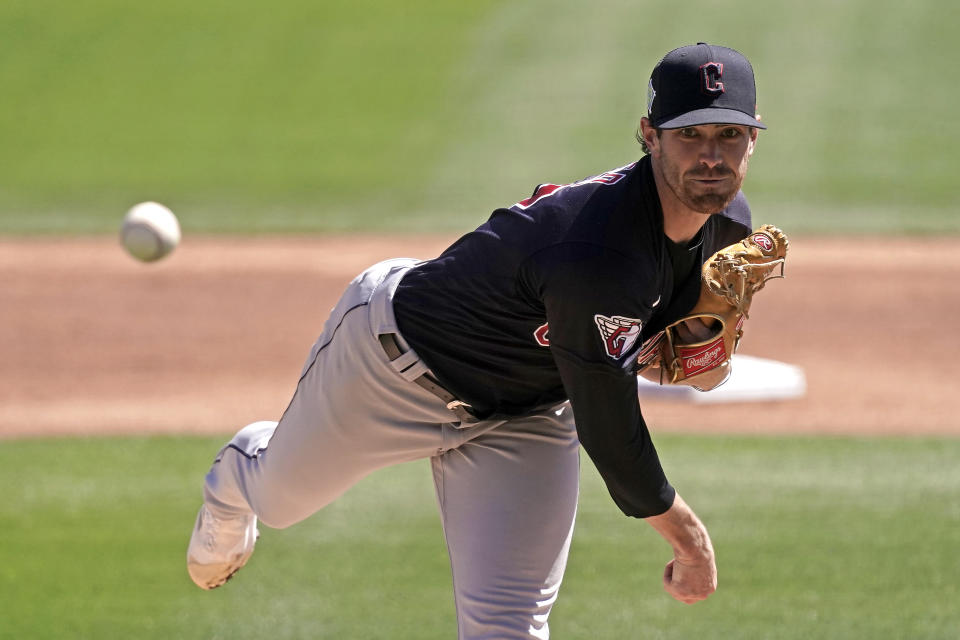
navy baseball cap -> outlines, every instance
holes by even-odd
[[[766,129],[765,125],[756,119],[756,91],[753,69],[748,60],[738,51],[725,47],[700,43],[678,48],[668,53],[655,67],[650,77],[648,96],[648,117],[655,128],[673,129],[706,124],[736,124]]]

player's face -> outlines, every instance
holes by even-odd
[[[688,208],[699,213],[712,214],[721,211],[733,200],[740,188],[747,171],[749,158],[753,151],[757,136],[757,129],[741,125],[709,124],[670,130],[662,130],[661,135],[650,148],[656,169],[679,201]]]

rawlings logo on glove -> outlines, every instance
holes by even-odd
[[[700,297],[691,312],[665,329],[659,341],[659,351],[655,357],[646,356],[639,359],[640,375],[662,384],[684,384],[706,392],[727,381],[731,371],[730,360],[738,345],[753,297],[770,279],[782,277],[788,243],[786,235],[774,226],[764,225],[742,241],[716,252],[703,264]]]

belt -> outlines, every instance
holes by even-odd
[[[470,412],[472,408],[469,404],[460,400],[445,388],[429,373],[424,373],[412,381],[443,401],[448,409],[458,417],[462,423],[478,422],[478,418]],[[380,343],[391,362],[403,355],[403,351],[397,341],[395,333],[387,333],[378,335]]]

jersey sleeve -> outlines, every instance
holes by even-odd
[[[602,476],[613,500],[626,515],[644,518],[662,513],[672,505],[675,493],[667,480],[640,410],[633,361],[642,341],[640,337],[643,324],[649,319],[656,296],[650,265],[639,265],[602,247],[568,246],[541,257],[542,273],[550,273],[539,284],[550,330],[550,348],[573,409],[580,442]]]

